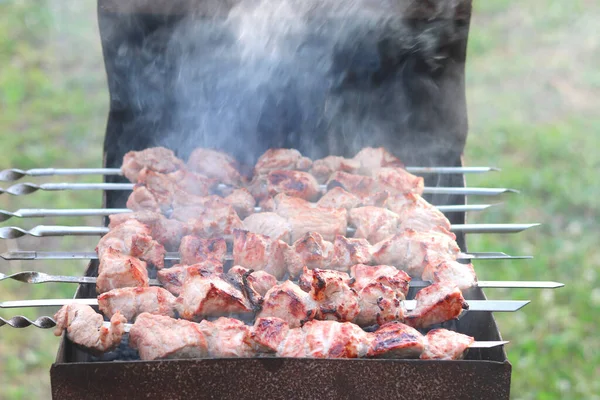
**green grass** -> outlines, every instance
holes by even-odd
[[[470,222],[542,222],[543,226],[515,235],[471,235],[468,246],[474,251],[503,251],[536,256],[533,260],[480,262],[475,265],[481,280],[556,280],[567,285],[555,291],[490,289],[487,297],[499,299],[532,299],[532,303],[516,314],[496,316],[503,336],[512,342],[506,347],[513,366],[512,397],[516,399],[600,399],[600,341],[597,332],[600,309],[600,226],[600,186],[596,180],[600,161],[600,99],[600,43],[596,21],[600,20],[600,2],[586,1],[531,0],[526,2],[488,0],[476,2],[472,20],[467,67],[467,90],[471,131],[465,156],[468,165],[494,165],[503,168],[502,172],[467,177],[470,185],[514,187],[523,191],[518,195],[470,200],[474,202],[503,201],[505,206],[469,216]],[[101,164],[101,147],[107,112],[107,92],[95,13],[95,2],[71,0],[49,1],[6,1],[0,3],[0,169],[11,167],[29,168],[47,166],[96,167]],[[0,327],[0,399],[48,398],[50,393],[49,368],[54,359],[58,340],[49,332],[32,328],[17,330]],[[96,192],[41,192],[25,197],[0,197],[0,208],[11,210],[27,207],[99,207],[101,199]],[[14,241],[0,241],[0,251],[40,248],[48,250],[94,248],[94,238],[25,238]],[[56,284],[30,286],[14,282],[1,282],[0,300],[29,298],[72,296],[73,286]],[[0,262],[0,272],[37,269],[54,273],[82,273],[85,262]],[[46,224],[99,224],[99,219],[58,218],[42,222]],[[50,314],[55,310],[1,310],[0,315],[6,318],[21,313],[31,317]],[[2,224],[32,227],[43,220],[12,220]]]

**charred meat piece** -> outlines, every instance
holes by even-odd
[[[305,347],[306,352],[304,357],[315,358],[356,358],[366,356],[369,346],[369,335],[358,326],[349,322],[341,323],[334,321],[309,321],[301,328],[305,338]],[[284,357],[287,349],[284,343],[278,355]]]
[[[393,289],[398,292],[402,299],[404,299],[408,293],[409,285],[411,278],[403,271],[388,265],[370,265],[358,264],[351,267],[351,275],[354,279],[353,288],[358,291],[359,291],[374,282],[380,282]]]
[[[111,229],[108,233],[101,238],[96,248],[99,259],[102,260],[104,254],[109,247],[124,254],[139,258],[144,261],[150,263],[160,269],[164,266],[164,257],[166,252],[164,246],[159,243],[151,237],[151,229],[147,226],[135,220],[128,220]]]
[[[236,186],[240,186],[243,180],[239,170],[239,166],[236,160],[231,156],[223,152],[215,150],[203,148],[196,148],[191,154],[188,160],[187,166],[191,170],[216,180],[221,183]]]
[[[299,239],[308,232],[317,232],[322,235],[325,240],[333,241],[336,235],[345,235],[347,228],[347,211],[344,209],[339,209],[319,207],[315,207],[305,200],[288,196],[284,194],[279,194],[274,198],[275,206],[274,212],[286,219],[292,228],[290,241],[294,242]]]
[[[60,336],[66,329],[67,336],[72,342],[89,349],[96,353],[101,353],[109,351],[117,347],[120,343],[125,330],[124,324],[128,321],[117,311],[111,318],[109,327],[103,326],[104,321],[102,316],[89,306],[78,304],[69,304],[62,307],[54,316],[56,322],[56,326],[54,332],[55,336]]]
[[[129,220],[135,220],[147,226],[151,229],[151,236],[169,251],[175,251],[179,246],[182,238],[186,233],[187,227],[182,223],[178,221],[169,219],[157,212],[145,210],[132,213],[118,214],[109,215],[109,228],[112,229],[121,224]]]
[[[249,216],[243,221],[244,229],[250,232],[267,236],[275,240],[281,240],[287,243],[290,243],[291,226],[286,219],[273,212],[259,212],[261,213],[256,213]]]
[[[316,200],[320,194],[319,185],[315,178],[307,172],[288,170],[276,170],[270,172],[267,176],[267,192],[269,196],[273,197],[280,193],[285,194],[289,196],[296,197],[311,201]]]
[[[249,191],[244,188],[232,190],[232,193],[227,196],[223,199],[224,202],[232,206],[240,218],[245,218],[250,215],[254,213],[254,209],[256,201]]]
[[[139,351],[140,358],[144,361],[162,359],[189,358],[202,358],[208,356],[208,349],[206,337],[198,324],[188,321],[172,318],[165,316],[142,313],[137,318],[130,331],[129,339],[129,343],[131,347]]]
[[[137,184],[140,171],[145,168],[161,173],[169,173],[184,168],[184,164],[182,160],[178,159],[172,151],[163,147],[156,147],[138,151],[131,151],[125,154],[122,165],[121,170],[124,176],[132,182]]]
[[[264,271],[259,270],[250,272],[251,270],[238,265],[231,268],[226,274],[238,282],[240,286],[244,284],[244,275],[246,278],[247,282],[251,289],[255,291],[258,296],[264,297],[268,290],[278,284],[276,277]]]
[[[371,335],[372,339],[368,352],[368,357],[389,358],[418,358],[424,350],[424,340],[422,335],[415,329],[399,322],[389,322],[381,327]]]
[[[316,178],[318,182],[322,184],[326,183],[332,174],[337,171],[347,172],[352,174],[357,173],[361,165],[359,161],[338,156],[328,156],[322,159],[315,160],[310,171],[312,175]]]
[[[340,187],[334,187],[334,188],[325,193],[316,203],[318,207],[335,208],[339,209],[343,208],[349,211],[354,208],[358,207],[362,203],[361,199],[353,194],[348,192]]]
[[[157,274],[157,278],[164,287],[167,290],[174,295],[179,296],[181,292],[184,282],[188,274],[188,271],[193,270],[203,273],[212,274],[219,274],[223,273],[223,266],[220,262],[212,260],[207,260],[195,264],[187,265],[178,264],[173,266],[173,267],[160,270]]]
[[[332,243],[323,239],[319,233],[313,232],[308,232],[288,248],[285,254],[285,264],[287,265],[288,271],[294,277],[300,274],[305,266],[310,269],[321,268],[328,268],[333,262],[335,254],[334,247]]]
[[[277,170],[291,170],[308,171],[313,163],[309,158],[303,157],[299,151],[294,149],[286,149],[280,148],[278,149],[270,149],[260,156],[255,166],[254,171],[254,175],[267,175],[269,172]]]
[[[449,260],[444,260],[439,263],[430,263],[425,267],[422,275],[422,279],[434,282],[450,282],[458,286],[458,288],[462,290],[467,289],[476,285],[477,281],[476,275],[474,270],[472,264],[463,264],[457,261]]]
[[[227,252],[227,246],[226,241],[222,238],[207,239],[191,235],[189,235],[182,238],[179,248],[179,252],[181,257],[180,264],[190,265],[206,261],[210,261],[214,263],[223,263]]]
[[[204,334],[207,340],[209,357],[229,358],[234,357],[238,358],[245,357],[250,357],[256,354],[251,346],[249,340],[251,333],[251,327],[247,326],[242,322],[236,319],[221,317],[214,321],[209,321],[205,320],[199,323],[199,328]]]
[[[318,309],[315,318],[321,320],[331,320],[343,322],[353,321],[360,311],[359,298],[355,290],[350,287],[351,280],[348,274],[343,272],[338,271],[317,269],[309,270],[305,266],[303,274],[300,279],[304,290],[309,289],[308,294],[318,303]]]
[[[207,317],[216,317],[234,314],[252,313],[253,307],[240,289],[236,287],[222,275],[218,274],[209,274],[202,270],[188,269],[186,277],[180,294],[176,301],[176,308],[182,318],[189,319],[201,319]]]
[[[458,287],[454,283],[439,282],[431,285],[420,290],[415,297],[417,304],[415,308],[407,314],[405,320],[406,324],[416,328],[425,328],[435,324],[455,319],[461,314],[463,310],[468,309],[468,305]]]
[[[469,346],[474,342],[474,338],[460,333],[444,329],[433,329],[428,332],[424,339],[425,346],[423,352],[420,357],[422,359],[430,359],[457,360],[462,359],[468,350]]]
[[[305,322],[314,318],[318,310],[318,306],[308,293],[304,292],[299,286],[288,280],[271,288],[265,295],[261,310],[258,315],[257,318],[272,317],[280,318],[286,322],[293,328],[301,326]]]
[[[286,264],[285,255],[288,245],[283,241],[271,239],[270,237],[237,229],[233,231],[233,250],[234,264],[243,266],[243,267],[256,270],[261,270],[273,275],[280,280],[286,274]]]
[[[371,243],[376,243],[394,236],[398,231],[399,216],[395,213],[386,209],[372,206],[353,208],[349,212],[349,222],[357,229],[353,237],[366,239]]]
[[[279,348],[282,344],[290,331],[289,324],[280,318],[272,317],[267,317],[265,318],[257,318],[254,325],[251,330],[250,336],[248,341],[257,353],[268,354],[276,354]],[[304,348],[304,344],[302,341],[299,345],[300,350]]]
[[[338,234],[333,242],[334,250],[334,255],[333,262],[328,266],[323,267],[344,271],[346,271],[352,266],[358,264],[369,264],[372,260],[372,246],[364,239],[347,238]]]
[[[117,288],[132,287],[147,287],[149,283],[147,263],[135,257],[124,254],[119,251],[109,247],[102,255],[100,259],[96,284],[96,292],[103,293]]]
[[[352,160],[354,162],[359,164],[358,173],[362,175],[373,176],[375,172],[381,168],[391,167],[398,168],[404,168],[404,164],[399,159],[382,147],[377,148],[367,147],[357,153]]]
[[[327,183],[327,189],[331,190],[336,187],[340,187],[360,198],[367,197],[371,194],[382,190],[375,179],[370,177],[338,171],[331,175]]]
[[[104,293],[98,296],[98,303],[100,311],[107,317],[111,317],[119,312],[129,321],[133,321],[137,316],[144,312],[172,317],[174,316],[174,303],[176,298],[168,291],[159,287],[129,287],[127,288],[115,289]]]

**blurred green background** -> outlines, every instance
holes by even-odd
[[[476,1],[471,27],[467,67],[467,83],[470,131],[465,157],[467,165],[490,165],[502,167],[502,172],[467,177],[470,186],[511,187],[522,190],[521,194],[488,199],[478,198],[471,202],[503,201],[505,206],[468,216],[471,222],[542,222],[543,226],[517,235],[471,235],[468,246],[474,251],[499,251],[536,256],[533,260],[507,262],[493,261],[476,263],[477,274],[481,280],[553,280],[566,283],[566,288],[552,291],[488,289],[488,297],[498,299],[532,299],[532,303],[516,314],[496,316],[503,336],[512,342],[506,347],[513,366],[512,397],[516,399],[600,399],[600,339],[598,333],[600,314],[600,225],[600,190],[597,177],[600,166],[600,1],[529,0],[525,2],[489,0]],[[63,0],[15,1],[0,1],[0,168],[71,167],[97,167],[101,165],[101,147],[106,121],[108,97],[97,25],[94,1]],[[49,398],[50,392],[49,371],[59,340],[50,332],[32,328],[21,330],[0,327],[0,399]],[[26,197],[0,196],[0,209],[37,208],[100,207],[100,192],[39,192]],[[72,296],[74,286],[66,284],[27,285],[14,282],[0,282],[0,300]],[[24,238],[0,242],[0,252],[19,249],[94,249],[96,238]],[[0,262],[0,273],[34,269],[59,274],[81,274],[85,262]],[[31,228],[37,224],[98,225],[98,218],[56,218],[42,221],[13,219],[2,224]],[[34,310],[0,310],[0,316],[7,318],[20,313],[33,318],[54,313],[54,309]],[[97,176],[86,181],[100,181]]]

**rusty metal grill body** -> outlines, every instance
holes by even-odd
[[[64,337],[51,370],[52,392],[55,399],[102,398],[217,398],[232,399],[279,398],[313,398],[358,399],[375,398],[480,399],[509,399],[511,366],[502,347],[487,349],[472,349],[463,361],[268,359],[226,359],[145,361],[97,361]],[[316,125],[313,138],[275,134],[268,128],[243,133],[239,141],[254,140],[261,145],[247,148],[242,145],[220,146],[250,165],[265,149],[273,147],[295,147],[311,158],[331,154],[352,156],[357,149],[336,143],[355,143],[361,146],[386,146],[407,164],[419,166],[460,166],[467,133],[464,70],[471,6],[471,1],[414,1],[385,2],[402,9],[406,24],[415,35],[427,29],[440,29],[449,35],[447,40],[441,40],[435,52],[444,55],[444,61],[434,69],[429,67],[422,53],[404,54],[402,64],[409,73],[400,77],[410,100],[406,102],[409,116],[402,128],[384,138],[376,135],[324,141],[324,127]],[[98,14],[111,100],[104,151],[104,168],[119,168],[124,152],[160,145],[173,148],[180,157],[187,158],[191,148],[171,145],[178,142],[189,143],[192,132],[180,128],[181,121],[172,115],[179,59],[165,57],[165,46],[175,25],[192,14],[198,23],[218,20],[238,1],[131,1],[124,5],[117,1],[99,0]],[[491,313],[467,313],[462,319],[442,325],[482,340],[500,340],[501,336]],[[426,178],[426,185],[464,187],[463,175],[433,175]],[[110,208],[124,207],[128,192],[106,191],[103,206]],[[434,196],[426,198],[434,204],[465,204],[465,196]],[[96,297],[94,285],[79,286],[75,297]],[[133,92],[140,86],[155,94],[141,103]],[[463,292],[466,299],[486,299],[481,289],[475,288]],[[161,79],[143,72],[153,63],[161,63]],[[453,224],[465,223],[465,214],[453,213],[448,216]],[[98,260],[92,260],[85,275],[96,276]],[[419,83],[422,76],[428,76],[434,87],[420,87]],[[277,113],[284,114],[290,110],[274,108],[272,118],[279,121]],[[106,176],[106,182],[123,182],[120,176]],[[466,251],[464,235],[458,234],[457,242]],[[166,142],[162,139],[167,133],[176,139]],[[286,129],[280,125],[276,130],[280,133]]]

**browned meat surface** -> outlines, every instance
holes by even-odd
[[[288,246],[285,242],[278,240],[271,239],[270,237],[241,230],[233,230],[233,252],[234,264],[255,270],[261,270],[273,275],[280,280],[286,273],[285,253]]]
[[[386,191],[391,194],[406,193],[410,193],[423,194],[424,182],[423,178],[413,175],[401,168],[378,168],[374,173],[372,177],[342,172],[339,171],[332,174],[327,183],[329,189],[339,186],[361,198],[370,196],[371,194],[382,191]]]
[[[154,198],[163,213],[167,212],[172,206],[173,198],[178,186],[176,182],[171,174],[161,174],[148,169],[143,169],[139,175],[139,183],[144,185]]]
[[[258,318],[265,317],[275,317],[280,318],[289,324],[289,326],[294,328],[300,326],[305,322],[314,318],[318,310],[318,306],[308,293],[304,292],[299,286],[288,280],[271,288],[266,294],[262,305],[262,309],[257,316]]]
[[[227,273],[228,276],[232,277],[240,286],[244,284],[243,279],[245,274],[247,282],[251,289],[255,291],[258,296],[263,297],[269,289],[278,284],[277,278],[274,276],[264,271],[257,270],[249,273],[251,270],[235,264]]]
[[[454,239],[446,234],[432,231],[428,232],[417,232],[413,230],[407,230],[397,234],[390,238],[380,242],[373,246],[373,259],[375,264],[379,264],[392,265],[407,272],[410,276],[414,277],[421,278],[424,269],[428,263],[434,263],[439,262],[445,259],[455,260],[460,252],[460,249]]]
[[[363,201],[358,197],[340,187],[336,187],[326,192],[317,202],[317,206],[321,207],[332,208],[343,208],[349,211],[354,208],[358,207]]]
[[[306,171],[310,169],[312,162],[309,158],[303,157],[299,151],[294,149],[270,149],[260,156],[255,166],[254,171],[254,175],[267,175],[269,172],[277,170],[293,170]]]
[[[273,197],[280,193],[281,193],[294,197],[298,197],[306,200],[313,201],[319,197],[320,192],[318,183],[312,175],[306,172],[290,170],[276,170],[271,172],[267,175],[266,186],[268,195]]]
[[[306,291],[308,288],[308,293],[318,305],[318,309],[315,318],[321,320],[331,320],[343,322],[353,321],[360,311],[359,298],[355,290],[350,287],[350,278],[348,274],[343,272],[338,271],[317,269],[309,270],[305,267],[302,276],[300,277],[301,287]]]
[[[202,148],[197,148],[190,155],[187,165],[189,169],[214,179],[221,183],[236,186],[240,186],[243,180],[238,168],[238,163],[233,157],[223,152],[215,150]]]
[[[243,357],[250,357],[256,354],[249,343],[249,339],[251,334],[251,327],[247,326],[241,321],[231,318],[221,317],[214,321],[210,321],[204,320],[199,324],[199,328],[204,334],[207,339],[209,357],[229,358],[234,357],[238,358]]]
[[[393,212],[383,208],[370,206],[354,208],[349,211],[349,222],[357,229],[353,237],[366,239],[371,243],[376,243],[394,236],[398,231],[399,216]]]
[[[165,176],[172,181],[179,191],[196,196],[205,196],[209,195],[214,187],[218,184],[217,180],[208,177],[202,174],[191,171],[189,170],[183,169]],[[173,196],[177,196],[177,189],[173,194]],[[185,195],[182,192],[178,195]]]
[[[339,171],[350,173],[357,173],[361,165],[359,161],[338,156],[330,156],[317,160],[313,162],[310,172],[316,178],[319,183],[324,184],[334,172]]]
[[[310,269],[321,268],[326,268],[333,263],[335,254],[333,244],[325,240],[319,233],[313,232],[308,232],[288,248],[285,254],[285,264],[287,265],[288,271],[294,277],[300,274],[305,266]]]
[[[111,229],[108,233],[101,238],[96,248],[99,259],[102,260],[104,254],[109,247],[126,255],[130,255],[152,264],[159,269],[164,266],[165,247],[151,237],[151,229],[147,226],[135,220],[128,220]]]
[[[378,282],[382,283],[398,292],[402,299],[404,299],[408,293],[410,280],[412,278],[403,271],[388,265],[375,265],[375,266],[360,264],[358,264],[351,267],[351,275],[354,280],[353,288],[358,291],[359,291],[368,286],[374,282]]]
[[[374,193],[382,190],[375,179],[370,177],[338,171],[331,175],[327,183],[328,191],[336,187],[340,187],[349,192],[361,198],[367,197]]]
[[[179,248],[179,252],[181,257],[181,264],[189,265],[207,261],[222,264],[227,253],[227,245],[225,240],[221,238],[206,239],[191,235],[189,235],[182,238]]]
[[[132,287],[147,287],[149,283],[147,267],[147,263],[135,257],[124,254],[119,251],[109,247],[102,255],[100,259],[96,284],[96,292],[103,293],[117,288]]]
[[[261,212],[250,215],[243,220],[244,229],[250,232],[267,236],[275,240],[281,240],[287,243],[290,243],[291,226],[286,219],[273,212]]]
[[[415,297],[417,304],[415,308],[405,316],[405,323],[416,328],[425,328],[435,324],[458,318],[464,309],[468,309],[468,305],[457,286],[451,283],[439,282],[431,285],[420,290]]]
[[[304,344],[305,353],[302,357],[317,358],[355,358],[362,357],[367,354],[369,339],[369,335],[356,325],[348,322],[341,323],[334,321],[308,321],[301,329],[304,335],[305,345]],[[284,343],[279,352],[279,356],[284,357],[289,350],[289,346]]]
[[[189,229],[193,234],[202,238],[215,238],[227,235],[231,235],[235,229],[243,229],[243,223],[232,206],[228,205],[223,206],[204,210],[189,221]]]
[[[463,290],[475,286],[477,283],[477,279],[472,264],[464,264],[451,260],[445,260],[438,263],[429,263],[425,268],[422,275],[422,279],[434,282],[450,282],[458,286],[459,289]]]
[[[257,318],[250,332],[249,342],[257,353],[270,354],[276,354],[280,346],[284,341],[290,331],[289,325],[282,319],[274,317],[266,317],[264,318]],[[303,343],[301,342],[299,347],[303,350]]]
[[[230,194],[222,200],[227,204],[231,205],[237,213],[239,217],[243,219],[250,215],[254,213],[254,208],[256,204],[256,200],[254,198],[247,189],[243,188],[233,190],[231,194]]]
[[[299,239],[308,232],[317,232],[322,235],[325,240],[333,241],[336,235],[345,235],[347,227],[347,211],[342,209],[315,207],[310,203],[302,199],[279,194],[274,198],[275,206],[274,212],[286,219],[292,228],[290,241],[294,242]]]
[[[54,334],[59,337],[66,330],[67,336],[72,342],[96,352],[101,353],[109,351],[117,347],[121,341],[125,329],[124,325],[127,321],[119,312],[115,313],[111,318],[109,327],[103,326],[103,317],[89,306],[78,304],[69,304],[62,307],[54,316],[56,323]]]
[[[404,164],[399,159],[382,147],[377,148],[365,147],[354,156],[353,161],[359,164],[358,173],[362,175],[373,176],[375,172],[381,168],[390,167],[403,168]]]
[[[142,313],[136,320],[131,328],[129,338],[129,343],[131,347],[138,350],[141,359],[145,361],[161,359],[190,358],[202,358],[208,356],[208,350],[207,341],[202,330],[200,328],[199,324],[183,320],[170,318],[165,316]]]
[[[183,161],[177,158],[171,150],[161,147],[156,147],[138,151],[131,151],[125,154],[122,165],[121,170],[124,176],[132,182],[137,184],[140,171],[145,168],[161,173],[168,173],[176,171],[184,167]]]
[[[176,296],[180,294],[185,280],[190,270],[201,271],[204,273],[213,274],[219,274],[223,273],[223,264],[217,261],[209,260],[189,265],[177,264],[172,267],[163,269],[157,272],[157,279],[159,280],[166,290]]]
[[[334,254],[333,261],[328,268],[344,271],[346,271],[352,266],[358,264],[367,264],[371,263],[372,257],[372,246],[364,239],[347,238],[338,234],[333,242],[334,250]]]
[[[410,228],[419,231],[426,231],[439,228],[450,231],[451,227],[450,221],[446,218],[444,214],[417,194],[413,193],[408,193],[404,194],[399,194],[389,197],[386,202],[386,207],[399,215],[400,229]]]
[[[187,227],[179,221],[169,219],[157,212],[146,210],[132,213],[118,214],[109,215],[109,228],[112,229],[121,224],[129,220],[135,220],[147,226],[151,229],[151,237],[164,246],[167,251],[176,251],[180,244],[181,239],[186,233]]]
[[[469,346],[474,342],[474,338],[460,333],[444,329],[433,329],[428,332],[424,339],[425,346],[423,352],[420,357],[422,359],[430,359],[457,360],[462,359],[468,350]]]
[[[176,301],[176,308],[182,318],[189,319],[201,319],[207,317],[215,317],[236,314],[240,314],[252,312],[252,306],[240,289],[236,287],[222,275],[216,274],[209,274],[202,270],[188,269],[186,277],[180,294]]]
[[[98,296],[98,303],[100,311],[107,317],[111,317],[119,311],[128,321],[132,321],[143,312],[174,317],[174,303],[176,298],[168,291],[159,287],[129,287],[127,288],[115,289]]]
[[[368,352],[368,356],[382,358],[418,358],[424,349],[424,341],[423,337],[417,330],[399,322],[389,322],[381,327],[372,334],[372,340]]]
[[[157,212],[159,213],[162,212],[161,208],[153,194],[144,186],[136,185],[133,190],[131,194],[130,194],[126,203],[126,207],[134,211],[142,211],[147,210]]]

